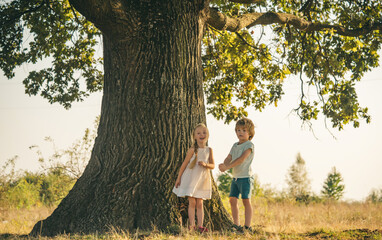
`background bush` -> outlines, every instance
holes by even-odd
[[[76,180],[75,178],[66,174],[60,169],[51,169],[49,172],[41,173],[23,172],[15,181],[3,182],[1,186],[2,191],[0,191],[0,206],[11,208],[29,208],[35,206],[39,206],[43,205],[48,206],[58,205],[60,201],[64,198],[73,186]]]
[[[23,171],[16,171],[15,164],[18,158],[17,156],[7,160],[5,164],[1,167],[0,178],[0,207],[13,208],[29,208],[35,206],[55,206],[59,204],[62,199],[66,196],[73,186],[76,181],[81,175],[90,157],[92,148],[96,135],[96,131],[99,121],[99,117],[96,118],[93,131],[86,129],[83,137],[75,142],[67,149],[61,150],[55,148],[54,141],[49,137],[45,137],[45,141],[52,144],[53,150],[53,154],[45,158],[39,146],[35,145],[30,147],[37,155],[41,170],[37,172]]]

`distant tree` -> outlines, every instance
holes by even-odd
[[[379,203],[377,202],[382,203],[382,189],[376,190],[378,189],[373,189],[366,199],[367,202],[377,203]]]
[[[252,195],[257,197],[262,196],[266,196],[268,195],[265,195],[269,193],[269,188],[267,189],[264,188],[261,184],[259,179],[257,175],[254,175],[253,178],[253,182]]]
[[[342,197],[344,193],[345,185],[341,183],[343,183],[343,179],[341,175],[336,169],[337,168],[333,167],[331,172],[328,174],[327,178],[324,183],[323,188],[321,192],[323,195],[325,197],[332,200],[338,200]]]
[[[296,161],[290,168],[286,179],[288,186],[289,195],[297,200],[305,200],[308,198],[310,190],[310,181],[308,178],[308,174],[305,165],[305,160],[302,158],[300,153],[298,153],[296,159]]]

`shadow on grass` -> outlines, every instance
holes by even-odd
[[[347,230],[341,231],[339,232],[321,229],[321,230],[316,231],[309,233],[304,234],[307,238],[322,239],[339,239],[343,240],[354,239],[356,240],[361,239],[382,239],[382,230],[359,229]]]
[[[24,235],[12,234],[4,233],[6,234],[0,234],[0,240],[4,240],[2,239],[6,240],[19,239],[24,239],[28,238],[28,235]]]

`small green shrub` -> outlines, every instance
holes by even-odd
[[[230,192],[230,187],[232,179],[232,175],[231,174],[232,170],[231,169],[228,171],[224,172],[219,175],[217,179],[218,185],[218,189],[221,194],[227,197]]]
[[[58,205],[61,201],[68,193],[75,183],[76,179],[64,173],[63,169],[57,168],[58,169],[53,169],[48,173],[42,176],[42,180],[40,193],[40,197],[43,204],[49,206]]]
[[[22,178],[16,182],[13,186],[9,188],[7,192],[5,192],[5,199],[8,204],[12,207],[18,208],[29,208],[33,206],[39,205],[41,204],[40,199],[39,193],[40,191],[40,186],[41,185],[28,182],[25,178]]]

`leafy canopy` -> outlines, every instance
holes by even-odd
[[[355,88],[356,82],[361,80],[364,73],[379,65],[379,50],[381,46],[382,36],[379,30],[368,31],[374,26],[382,23],[382,5],[380,1],[364,0],[325,0],[321,1],[269,0],[254,4],[241,4],[223,0],[210,2],[210,7],[231,18],[239,18],[245,14],[271,12],[287,13],[292,14],[303,20],[319,23],[324,27],[309,30],[296,28],[288,23],[273,23],[268,26],[253,24],[248,28],[235,31],[218,30],[211,26],[207,26],[203,41],[203,54],[204,84],[207,97],[208,112],[218,119],[224,119],[226,123],[247,115],[248,106],[260,111],[270,104],[276,105],[282,97],[284,80],[290,76],[301,81],[301,99],[295,110],[303,121],[309,121],[318,118],[319,112],[332,121],[332,126],[341,129],[347,124],[352,123],[354,127],[358,127],[362,119],[369,123],[368,109],[359,105]],[[51,103],[58,102],[68,109],[73,101],[81,101],[91,92],[102,90],[103,79],[102,73],[98,68],[103,58],[97,58],[94,49],[99,44],[100,33],[95,27],[71,7],[67,0],[34,0],[1,1],[0,8],[0,66],[7,78],[12,78],[16,67],[24,63],[35,63],[48,58],[53,63],[39,70],[31,71],[24,81],[26,93],[30,95],[39,94]],[[84,87],[81,80],[85,82]]]
[[[82,100],[92,92],[102,90],[103,74],[96,66],[102,62],[102,58],[95,58],[95,48],[98,43],[100,32],[89,22],[71,7],[68,1],[48,1],[44,0],[38,1],[19,0],[15,1],[9,1],[0,5],[0,56],[0,67],[7,78],[12,78],[16,67],[24,63],[30,63],[34,64],[44,59],[50,59],[52,63],[39,70],[31,71],[24,82],[26,94],[35,95],[39,94],[51,103],[58,102],[66,108],[70,107],[72,102]],[[85,79],[86,87],[79,84],[81,79]]]
[[[295,110],[302,120],[317,119],[320,112],[327,118],[331,120],[333,126],[342,129],[344,124],[353,123],[354,128],[359,126],[359,119],[364,119],[369,123],[368,109],[359,105],[355,88],[355,83],[361,80],[364,73],[379,65],[379,53],[382,36],[379,30],[355,37],[338,35],[334,29],[319,31],[305,31],[299,30],[287,24],[282,25],[274,24],[269,27],[257,26],[234,33],[219,31],[209,28],[204,40],[206,54],[203,63],[205,68],[207,100],[210,105],[208,109],[216,118],[224,118],[227,122],[247,115],[246,108],[252,106],[261,111],[267,104],[277,104],[283,94],[283,81],[290,75],[300,79],[301,85],[301,100]],[[307,1],[282,0],[284,1],[265,1],[261,5],[245,7],[236,3],[226,3],[226,1],[216,1],[215,7],[229,16],[243,15],[255,12],[280,12],[294,14],[304,19],[325,24],[338,25],[351,30],[365,28],[377,22],[382,23],[382,4],[378,1],[312,1],[313,5],[307,14],[298,11]]]

